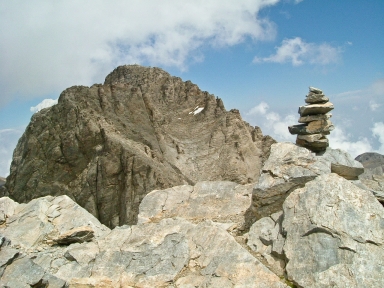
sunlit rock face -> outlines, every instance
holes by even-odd
[[[263,135],[258,127],[252,127],[242,120],[238,110],[226,111],[222,100],[207,92],[201,91],[197,85],[172,76],[161,69],[130,65],[118,67],[107,76],[104,84],[96,84],[90,87],[76,86],[66,89],[60,96],[58,104],[36,113],[17,145],[6,186],[8,195],[19,202],[26,202],[37,197],[49,195],[67,195],[85,208],[107,226],[111,227],[128,223],[136,223],[139,203],[149,191],[185,184],[192,185],[198,181],[227,180],[241,184],[257,182],[263,161],[268,157],[270,145],[275,142],[272,138]]]

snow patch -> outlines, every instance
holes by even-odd
[[[204,110],[204,107],[202,107],[196,106],[193,111],[189,112],[189,114],[194,114],[195,115],[199,113],[203,110]]]

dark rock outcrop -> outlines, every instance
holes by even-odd
[[[104,224],[111,227],[128,223],[136,223],[139,203],[148,192],[183,184],[192,185],[198,181],[225,180],[243,184],[257,181],[263,161],[267,158],[270,145],[275,142],[272,138],[263,136],[259,128],[254,128],[242,120],[238,110],[226,111],[221,99],[199,89],[197,85],[173,76],[160,69],[130,65],[118,67],[107,76],[104,84],[96,84],[90,87],[74,86],[62,92],[57,105],[35,114],[16,147],[10,173],[5,184],[9,196],[19,202],[27,202],[34,198],[49,195],[67,195],[89,211]]]

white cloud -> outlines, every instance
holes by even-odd
[[[343,150],[347,152],[354,158],[363,153],[372,151],[373,149],[368,139],[364,137],[356,141],[351,140],[352,135],[348,134],[340,127],[336,127],[331,133],[328,137],[331,148],[335,149],[339,149]]]
[[[381,105],[375,102],[374,100],[370,100],[369,102],[369,106],[372,111],[374,111],[378,109]]]
[[[263,102],[260,103],[260,104],[254,107],[249,111],[248,110],[247,115],[255,115],[259,114],[261,115],[265,115],[268,109],[269,109],[269,105],[267,103]]]
[[[0,106],[13,95],[34,97],[58,92],[67,87],[77,84],[87,85],[102,81],[106,74],[118,65],[135,63],[154,66],[173,66],[184,70],[191,61],[202,61],[201,46],[219,47],[235,45],[249,39],[255,41],[273,39],[276,33],[275,24],[267,19],[258,16],[259,11],[268,6],[275,5],[280,0],[206,0],[189,1],[169,0],[159,1],[155,0],[107,1],[98,0],[90,1],[14,1],[0,2],[0,44],[1,48],[0,59],[0,85],[3,94],[8,96],[0,98]]]
[[[17,143],[23,132],[22,129],[2,129],[4,130],[0,130],[0,175],[1,177],[5,177],[9,175],[9,170],[12,159],[13,151],[16,146]]]
[[[317,43],[308,43],[304,41],[299,37],[283,40],[281,46],[276,48],[276,54],[264,58],[256,57],[254,58],[253,62],[256,63],[266,62],[281,63],[291,62],[293,66],[297,66],[302,65],[306,63],[313,64],[325,65],[337,62],[339,58],[342,50],[338,47],[334,47],[327,43],[315,44]]]
[[[384,154],[384,123],[382,122],[376,122],[378,123],[374,123],[374,125],[372,129],[372,133],[374,137],[378,138],[378,140],[380,144],[380,146],[377,152],[383,154]]]
[[[273,111],[269,111],[269,106],[266,102],[262,102],[245,113],[245,119],[254,125],[260,126],[262,130],[264,135],[270,135],[278,141],[295,141],[295,137],[288,132],[288,126],[293,125],[297,122],[295,115],[289,114],[283,117],[277,113]]]
[[[58,103],[58,99],[45,99],[37,105],[32,107],[30,107],[30,111],[34,113],[38,112],[43,109],[46,108],[50,107]]]

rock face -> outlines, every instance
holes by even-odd
[[[370,152],[359,155],[354,159],[361,162],[364,167],[364,173],[359,176],[360,181],[367,187],[367,189],[371,190],[376,197],[382,204],[384,207],[384,156],[378,153]]]
[[[307,105],[299,107],[299,111],[300,117],[298,122],[303,124],[289,126],[288,129],[291,134],[298,134],[296,141],[299,146],[305,147],[315,152],[324,151],[329,145],[328,139],[325,137],[335,128],[329,119],[331,116],[328,112],[334,109],[333,104],[329,102],[329,98],[324,95],[322,90],[313,87],[309,87],[309,92],[305,100]]]
[[[257,219],[268,216],[281,210],[282,205],[288,195],[294,190],[305,185],[309,181],[315,179],[318,175],[331,173],[331,162],[323,157],[317,156],[309,150],[291,143],[276,143],[271,146],[271,152],[270,156],[263,166],[260,178],[253,191],[252,208],[253,213]]]
[[[187,186],[178,186],[179,193],[192,195],[183,208],[191,212],[199,204],[203,208],[188,220],[179,217],[178,211],[182,202],[175,199],[178,193],[172,195],[172,190],[155,191],[148,195],[149,199],[143,201],[140,209],[144,209],[139,215],[146,215],[146,222],[137,225],[117,227],[111,230],[98,222],[98,220],[66,196],[53,197],[49,196],[33,200],[27,204],[19,204],[6,197],[0,199],[0,211],[5,215],[6,221],[0,228],[2,238],[0,254],[0,286],[9,287],[92,287],[272,287],[280,288],[288,287],[282,280],[268,269],[228,232],[235,223],[229,216],[243,216],[246,204],[250,205],[249,185],[244,186],[229,182],[202,182],[193,187]],[[55,239],[62,239],[62,235],[74,235],[74,231],[94,231],[93,236],[85,242],[77,237],[71,237],[72,241],[58,243]],[[226,201],[240,197],[242,192],[246,193],[244,204],[234,208],[224,217]],[[153,207],[155,211],[161,211],[164,207],[173,213],[174,218],[160,217],[148,219],[149,207]],[[161,197],[162,193],[169,195],[169,201],[156,201],[156,194]],[[205,209],[204,220],[199,216]]]
[[[287,197],[284,203],[282,212],[261,219],[250,228],[248,244],[252,250],[259,253],[271,267],[278,271],[285,267],[286,277],[299,287],[383,287],[384,260],[384,209],[370,192],[361,189],[352,183],[333,173],[321,175],[309,182],[305,186],[294,191]]]
[[[242,184],[256,182],[264,159],[268,157],[269,146],[275,141],[271,138],[263,136],[259,128],[252,127],[242,120],[238,110],[226,111],[221,99],[201,90],[189,81],[185,82],[158,68],[149,68],[133,65],[119,67],[106,77],[104,85],[96,84],[90,87],[76,86],[67,89],[61,94],[57,105],[35,114],[16,147],[10,173],[6,182],[7,195],[20,202],[27,202],[34,198],[49,195],[67,195],[89,211],[103,223],[110,227],[136,222],[139,204],[146,194],[155,189],[162,189],[185,184],[193,185],[199,181],[226,180]]]
[[[258,182],[254,187],[252,194],[252,203],[251,210],[256,219],[268,216],[281,210],[283,203],[288,195],[294,190],[304,186],[308,182],[323,174],[335,173],[348,180],[357,180],[359,175],[365,171],[360,163],[352,158],[349,154],[339,149],[333,149],[329,147],[325,151],[316,154],[303,147],[300,147],[292,143],[276,143],[271,146],[271,150],[270,156],[263,166],[261,175]]]

